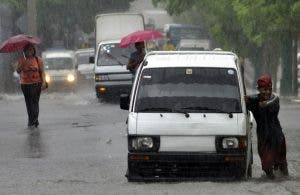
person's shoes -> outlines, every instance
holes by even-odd
[[[38,127],[39,125],[39,121],[36,121],[34,124],[35,127]]]
[[[28,129],[31,130],[35,129],[35,125],[28,125]]]
[[[275,179],[275,176],[272,169],[268,169],[270,170],[265,170],[265,172],[268,178],[272,180]]]
[[[287,166],[282,166],[281,165],[280,170],[284,177],[285,176],[289,176],[289,172]]]

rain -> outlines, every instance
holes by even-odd
[[[298,122],[300,113],[300,0],[274,2],[262,0],[231,1],[129,0],[0,0],[0,194],[235,194],[300,194],[300,126]],[[275,179],[270,178],[262,169],[261,159],[258,153],[257,123],[246,107],[246,96],[259,93],[257,80],[263,73],[272,77],[272,90],[280,99],[280,109],[278,117],[286,140],[288,177],[279,170],[274,170]],[[17,60],[28,55],[23,51],[24,45],[13,51],[3,49],[6,40],[21,33],[41,41],[33,43],[37,56],[34,60],[38,67],[43,63],[44,75],[37,73],[47,86],[40,93],[38,122],[31,125],[21,83],[25,81],[15,64]],[[240,147],[246,142],[242,157],[238,156]],[[216,164],[215,160],[219,158],[227,163]]]

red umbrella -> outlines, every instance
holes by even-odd
[[[28,43],[34,44],[38,44],[41,42],[39,38],[38,37],[27,35],[22,34],[18,35],[11,37],[1,44],[0,48],[0,52],[2,53],[6,53],[15,52],[19,50],[24,48]]]
[[[137,42],[141,42],[154,39],[161,38],[163,37],[163,35],[162,33],[158,31],[145,30],[143,31],[137,31],[130,34],[122,38],[120,43],[119,46],[121,48],[123,48],[128,47],[128,46]]]

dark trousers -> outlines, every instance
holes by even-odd
[[[41,83],[36,83],[34,84],[21,84],[21,88],[25,99],[28,116],[28,126],[30,126],[34,125],[38,123],[39,107],[39,102],[41,91]]]

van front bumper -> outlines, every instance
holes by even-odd
[[[175,180],[198,180],[230,178],[240,178],[245,175],[246,165],[246,155],[242,153],[226,154],[219,154],[215,153],[211,154],[195,153],[173,153],[168,152],[164,153],[128,153],[128,169],[126,175],[129,181],[138,181]]]

